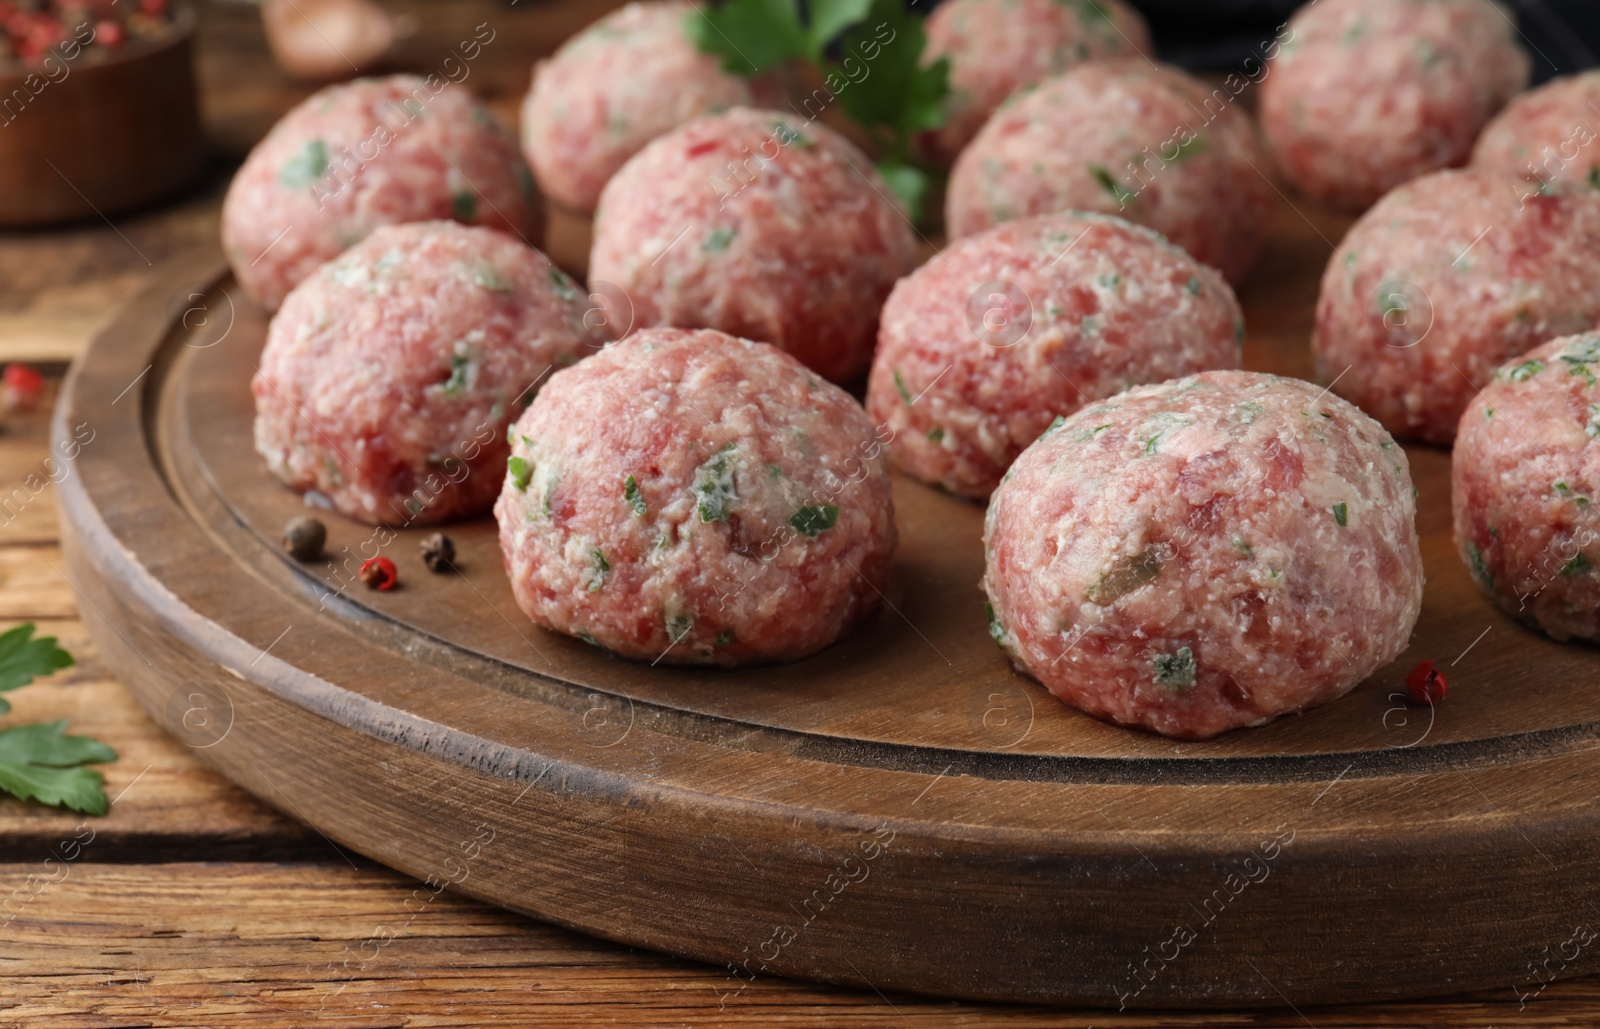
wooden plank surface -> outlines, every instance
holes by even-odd
[[[80,659],[76,668],[10,696],[17,710],[4,724],[60,717],[113,745],[122,758],[105,769],[114,806],[78,859],[65,866],[44,861],[83,831],[80,817],[0,799],[0,1026],[335,1025],[657,1025],[1164,1026],[1572,1026],[1600,1024],[1600,978],[1570,978],[1600,969],[1588,949],[1541,992],[1535,968],[1521,984],[1453,1000],[1360,1007],[1200,1014],[1067,1011],[954,1003],[767,979],[753,981],[731,998],[727,971],[631,950],[495,910],[448,892],[432,895],[407,878],[336,849],[318,834],[260,803],[209,770],[196,752],[163,735],[101,664],[74,609],[77,599],[60,574],[54,489],[37,478],[47,453],[43,414],[7,423],[0,439],[0,522],[0,627],[32,618]],[[0,359],[66,361],[168,259],[213,236],[230,167],[306,89],[286,82],[262,49],[252,5],[205,4],[200,68],[217,168],[191,199],[142,215],[42,232],[0,236]],[[507,33],[474,72],[473,85],[510,122],[532,61],[610,4],[584,0],[526,0],[517,8],[471,0],[405,0],[389,6],[427,17],[401,51],[400,66],[424,70],[442,59],[452,37],[487,17]]]
[[[77,354],[120,304],[135,295],[163,261],[217,235],[221,201],[233,169],[279,117],[313,90],[288,79],[269,58],[258,24],[258,8],[252,4],[202,3],[197,47],[204,122],[214,153],[213,167],[188,198],[137,214],[37,231],[0,234],[0,361],[66,362]],[[526,0],[516,5],[474,0],[393,0],[385,6],[411,20],[418,30],[401,44],[384,69],[425,74],[439,70],[459,40],[473,37],[475,25],[487,23],[495,34],[462,81],[489,102],[498,117],[512,127],[535,60],[552,52],[565,38],[621,0]]]
[[[1522,1003],[1510,988],[1442,1004],[1418,1003],[1190,1015],[1154,1012],[1078,1011],[947,1002],[757,978],[740,991],[724,972],[603,943],[475,904],[446,891],[436,895],[393,872],[364,864],[192,863],[120,865],[97,861],[98,837],[75,863],[47,872],[39,861],[0,865],[0,884],[23,884],[30,875],[55,878],[12,906],[18,914],[2,932],[10,944],[0,956],[0,1025],[80,1027],[199,1025],[271,1026],[317,1024],[358,1027],[487,1025],[770,1026],[1050,1027],[1054,1029],[1232,1026],[1332,1029],[1440,1026],[1520,1027],[1589,1025],[1600,1004],[1600,980],[1558,983]]]

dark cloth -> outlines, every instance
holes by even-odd
[[[1130,0],[1150,20],[1158,50],[1164,59],[1195,71],[1234,71],[1263,45],[1300,4],[1299,0]],[[1504,0],[1514,12],[1525,45],[1532,55],[1535,83],[1600,65],[1600,3],[1595,0]]]

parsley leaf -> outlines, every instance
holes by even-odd
[[[829,41],[845,30],[866,18],[872,6],[872,0],[810,0],[811,21],[810,36],[813,48],[812,55],[819,58]]]
[[[863,55],[870,67],[870,75],[837,93],[838,102],[852,119],[867,127],[883,126],[903,137],[915,132],[937,128],[946,120],[945,100],[949,90],[950,61],[943,57],[925,67],[921,62],[927,38],[922,19],[911,13],[902,0],[875,0],[866,19],[844,33],[840,46],[845,53]]]
[[[809,0],[810,23],[801,18],[799,0],[729,0],[721,5],[700,7],[686,16],[683,30],[700,51],[720,57],[723,70],[748,77],[789,61],[806,61],[827,85],[821,92],[868,132],[878,147],[880,173],[916,221],[929,185],[929,172],[912,161],[914,135],[943,125],[948,115],[950,61],[944,58],[923,65],[927,39],[922,19],[911,12],[902,0]]]
[[[733,74],[752,76],[791,59],[807,55],[810,49],[810,36],[802,24],[793,0],[734,0],[718,6],[701,5],[686,15],[683,23],[685,34],[702,52],[720,56],[723,70]]]
[[[81,767],[85,763],[114,761],[117,755],[111,748],[89,737],[64,735],[65,719],[54,722],[26,725],[0,731],[0,789],[19,798],[67,808],[96,816],[105,815],[109,805],[102,787],[105,780],[99,771]]]
[[[877,169],[892,193],[898,198],[913,221],[918,223],[922,222],[924,211],[923,202],[929,189],[931,178],[929,173],[912,164],[893,160],[878,162]]]
[[[63,649],[58,646],[56,638],[52,636],[33,638],[35,627],[33,623],[23,623],[0,635],[0,692],[10,691],[26,685],[34,680],[73,665],[75,660]],[[0,697],[0,713],[8,712],[11,706]]]

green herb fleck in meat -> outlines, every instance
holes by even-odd
[[[1493,593],[1494,589],[1493,579],[1483,554],[1472,541],[1468,541],[1467,546],[1469,566],[1475,578],[1483,589]]]
[[[814,537],[831,528],[837,523],[839,508],[831,503],[822,505],[801,507],[789,520],[790,525],[797,531],[809,537]]]
[[[694,617],[689,614],[678,614],[666,618],[664,622],[665,629],[671,642],[677,643],[687,636],[692,630],[694,623]]]
[[[735,229],[724,227],[719,227],[712,230],[706,237],[702,244],[702,250],[706,252],[719,252],[726,251],[737,233]]]
[[[1196,277],[1191,277],[1186,284],[1186,290],[1191,295],[1199,295],[1202,289],[1202,282]]]
[[[912,404],[913,399],[898,369],[892,370],[892,376],[894,384],[903,401],[908,405]]]
[[[1531,359],[1523,362],[1510,370],[1506,375],[1510,380],[1516,382],[1523,382],[1546,369],[1543,361],[1536,359]]]
[[[1160,549],[1150,545],[1138,554],[1122,558],[1094,584],[1088,587],[1086,594],[1090,601],[1102,606],[1109,606],[1122,597],[1152,582],[1160,575],[1163,565]]]
[[[715,645],[719,647],[725,647],[734,642],[735,636],[733,632],[729,630],[721,630],[715,638]]]
[[[701,523],[727,522],[733,502],[737,497],[734,480],[735,460],[735,444],[730,443],[704,463],[697,469],[692,489]]]
[[[1573,364],[1586,364],[1600,362],[1600,337],[1594,336],[1586,336],[1573,343],[1566,352],[1560,356],[1563,361]]]
[[[1583,574],[1589,571],[1591,567],[1589,560],[1580,552],[1567,562],[1558,573],[1563,577],[1571,577]]]
[[[459,191],[452,194],[452,210],[455,220],[463,222],[471,222],[475,217],[477,209],[476,197],[469,191]]]
[[[1187,158],[1204,154],[1207,148],[1205,136],[1195,135],[1193,137],[1177,145],[1173,157],[1165,159],[1170,163],[1181,161]]]
[[[945,430],[941,427],[934,427],[925,434],[928,441],[937,443],[942,441],[945,437]]]
[[[775,140],[782,146],[794,146],[799,149],[808,149],[813,145],[810,139],[796,130],[784,120],[775,120],[772,125]]]
[[[524,492],[530,484],[533,470],[529,463],[522,457],[513,455],[508,459],[507,466],[514,488],[520,492]]]
[[[553,287],[558,296],[564,301],[571,301],[577,298],[579,294],[571,279],[559,268],[552,263],[549,268],[549,276]]]
[[[1343,502],[1333,505],[1332,512],[1335,520],[1339,526],[1344,527],[1348,525],[1348,505]]]
[[[498,270],[488,263],[484,262],[477,265],[473,271],[472,280],[476,285],[489,290],[499,292],[509,291],[512,287],[510,282],[502,276]]]
[[[290,189],[299,189],[308,187],[325,175],[328,169],[328,148],[322,139],[311,139],[280,169],[279,178],[281,183]]]
[[[1109,170],[1101,165],[1089,165],[1088,170],[1097,183],[1117,201],[1120,207],[1124,207],[1136,197],[1113,177]]]
[[[588,585],[589,591],[594,592],[602,588],[608,577],[611,568],[601,549],[595,548],[591,553],[594,564],[594,570]]]
[[[1071,6],[1075,8],[1080,22],[1087,27],[1101,29],[1114,29],[1114,22],[1111,15],[1099,0],[1069,0]]]
[[[1143,454],[1151,455],[1158,453],[1163,439],[1172,431],[1186,427],[1194,422],[1192,417],[1171,412],[1161,411],[1152,416],[1151,420],[1154,424],[1156,430],[1149,436],[1144,438]]]
[[[991,603],[986,603],[985,608],[988,620],[989,634],[996,644],[1004,647],[1007,639],[1007,633],[1005,628],[998,618]]]
[[[1171,655],[1159,654],[1152,661],[1155,683],[1182,691],[1195,686],[1197,668],[1195,659],[1191,648],[1184,645]]]
[[[442,393],[447,397],[459,397],[468,386],[473,375],[474,368],[470,355],[458,353],[451,357],[449,377],[442,386]]]
[[[625,501],[637,516],[642,518],[647,516],[648,508],[634,474],[630,474],[626,477],[623,494]]]

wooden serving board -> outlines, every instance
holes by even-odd
[[[69,377],[55,420],[56,452],[72,456],[60,488],[67,568],[96,644],[151,715],[229,777],[337,843],[420,878],[418,905],[443,886],[614,940],[726,965],[724,1004],[751,981],[778,975],[962,997],[1118,1006],[1312,1005],[1503,987],[1530,993],[1579,958],[1600,911],[1600,651],[1552,642],[1497,613],[1472,585],[1449,540],[1448,455],[1411,447],[1429,589],[1411,648],[1340,702],[1205,743],[1181,743],[1104,724],[1072,711],[1011,669],[988,637],[980,592],[982,509],[901,478],[895,493],[902,545],[883,615],[844,642],[801,664],[739,671],[648,668],[532,627],[512,603],[490,519],[454,527],[459,574],[426,572],[415,531],[374,530],[325,513],[335,567],[296,565],[277,546],[282,524],[306,506],[269,478],[252,445],[249,388],[266,324],[211,251],[174,264],[93,343]],[[1274,246],[1245,291],[1250,367],[1308,375],[1310,306],[1339,221],[1285,207],[1274,221]],[[1400,680],[1422,658],[1440,663],[1451,694],[1437,709],[1408,707]],[[398,563],[403,586],[378,594],[354,581],[354,566],[378,544]],[[372,946],[380,951],[407,914],[375,914]]]

